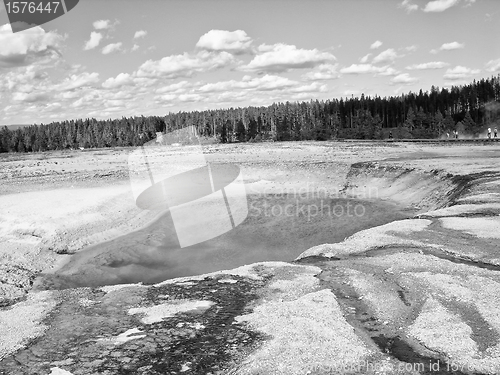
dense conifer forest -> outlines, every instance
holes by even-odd
[[[136,117],[104,120],[90,118],[35,125],[10,130],[5,126],[0,131],[0,152],[26,152],[76,148],[96,148],[122,146],[138,146],[156,138],[157,131],[165,133],[188,126],[194,125],[202,137],[224,143],[269,140],[281,141],[300,140],[324,140],[338,138],[363,139],[384,139],[391,132],[394,138],[438,138],[457,129],[461,136],[478,137],[487,126],[496,127],[500,116],[500,75],[465,85],[439,89],[433,86],[430,91],[387,97],[358,97],[320,101],[275,103],[267,107],[252,107],[186,112],[170,113],[165,116]]]

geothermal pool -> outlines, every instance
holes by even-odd
[[[413,212],[385,201],[352,199],[348,198],[305,197],[294,195],[248,195],[248,217],[234,229],[213,239],[184,248],[180,247],[172,218],[168,210],[146,227],[106,242],[91,246],[75,254],[67,264],[53,274],[41,275],[36,285],[42,289],[60,289],[85,286],[93,287],[105,285],[143,282],[151,284],[178,277],[197,275],[263,261],[291,261],[308,248],[325,243],[336,243],[361,230],[410,217]]]

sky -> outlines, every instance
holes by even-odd
[[[81,0],[70,12],[45,24],[17,33],[12,32],[4,5],[0,2],[0,125],[19,124],[36,124],[80,118],[111,119],[132,116],[165,115],[170,112],[251,106],[267,106],[275,102],[321,100],[364,95],[381,97],[430,90],[432,85],[440,88],[463,84],[500,74],[500,3],[495,0],[174,0]]]

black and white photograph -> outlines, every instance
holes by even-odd
[[[0,375],[500,375],[500,33],[500,1],[489,0],[1,0],[0,5]]]

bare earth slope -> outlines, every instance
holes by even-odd
[[[231,160],[241,166],[246,181],[270,192],[287,187],[325,187],[348,196],[376,197],[415,209],[415,217],[363,230],[338,243],[320,245],[303,252],[296,261],[259,263],[205,275],[169,280],[152,286],[128,285],[46,291],[31,287],[38,273],[63,264],[70,253],[141,227],[155,218],[136,208],[128,190],[125,150],[29,156],[3,161],[1,174],[0,253],[0,298],[5,306],[0,311],[0,373],[11,374],[429,374],[500,374],[500,147],[496,145],[427,146],[406,144],[303,143],[210,146],[206,151],[209,161]]]

